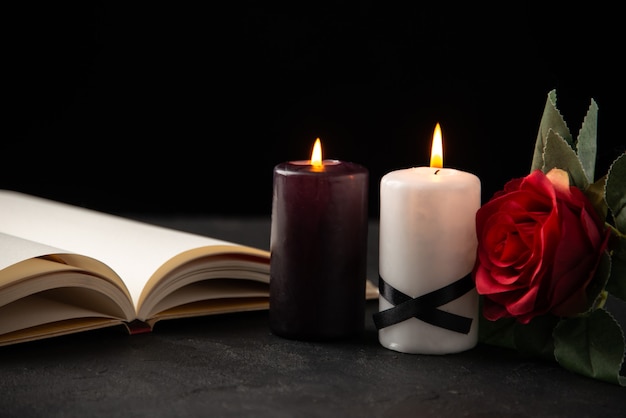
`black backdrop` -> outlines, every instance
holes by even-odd
[[[370,215],[377,217],[379,179],[388,171],[428,163],[433,127],[440,121],[444,139],[444,165],[472,172],[481,177],[484,200],[511,178],[528,174],[538,126],[548,91],[557,89],[558,105],[575,134],[593,97],[599,104],[598,175],[626,148],[622,129],[624,82],[624,30],[617,10],[592,6],[536,7],[520,4],[490,7],[446,2],[394,5],[388,2],[293,2],[286,5],[249,1],[227,6],[189,5],[160,2],[101,4],[18,6],[4,17],[12,23],[3,62],[9,72],[4,81],[9,90],[0,172],[0,188],[10,188],[110,212],[167,212],[236,215],[270,215],[273,167],[282,161],[309,158],[314,138],[321,137],[325,157],[359,162],[370,170]]]

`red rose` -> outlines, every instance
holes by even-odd
[[[563,318],[586,311],[592,301],[587,300],[586,290],[596,271],[601,255],[607,247],[609,233],[590,202],[579,188],[569,185],[568,173],[559,169],[553,169],[546,175],[539,169],[525,177],[512,180],[488,202],[477,211],[476,220],[478,243],[477,259],[473,273],[478,293],[483,295],[483,316],[490,320],[514,316],[520,323],[528,323],[533,317],[549,313]]]

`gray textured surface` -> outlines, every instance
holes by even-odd
[[[111,329],[0,348],[0,416],[43,416],[50,417],[123,416],[300,417],[333,416],[357,417],[370,416],[392,417],[417,416],[523,417],[622,416],[626,408],[626,389],[572,374],[554,364],[521,358],[509,351],[482,345],[463,353],[441,356],[409,355],[388,350],[379,345],[371,317],[377,308],[377,301],[368,303],[365,334],[356,340],[328,343],[312,343],[286,340],[272,335],[267,327],[267,311],[159,323],[153,333],[129,336],[121,329]],[[152,218],[154,222],[259,246],[267,246],[269,242],[269,219],[232,220]],[[376,228],[373,224],[370,233],[370,274],[376,274]]]

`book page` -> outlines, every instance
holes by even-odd
[[[7,190],[0,190],[0,232],[12,235],[94,258],[110,266],[124,280],[136,308],[142,290],[154,272],[165,262],[180,253],[194,248],[217,245],[227,245],[246,248],[235,243],[166,228],[87,209]]]
[[[49,297],[54,296],[58,299],[63,299],[68,306],[79,307],[89,300],[88,307],[98,311],[107,316],[111,316],[129,321],[134,319],[136,315],[129,293],[121,280],[110,268],[94,259],[73,254],[61,254],[44,258],[38,257],[25,259],[0,270],[0,318],[12,318],[11,323],[15,323],[20,320],[4,313],[9,305],[21,303],[33,296],[40,296],[45,293]],[[33,303],[31,315],[37,315],[42,324],[50,320],[50,313],[40,311]],[[4,321],[0,321],[0,328],[6,325]]]
[[[230,247],[222,246],[222,254],[218,253],[220,247],[216,247],[214,254],[202,257],[199,251],[189,251],[181,255],[187,260],[171,266],[165,264],[163,270],[169,272],[170,280],[158,280],[163,277],[157,272],[142,294],[138,306],[138,319],[145,321],[157,314],[160,310],[171,308],[172,301],[176,300],[175,304],[186,303],[181,299],[181,295],[188,296],[188,303],[194,302],[200,296],[200,292],[193,296],[194,291],[188,292],[182,292],[181,290],[196,284],[194,288],[214,289],[219,293],[224,287],[221,283],[226,279],[232,292],[235,288],[239,288],[239,297],[245,296],[246,290],[249,286],[262,287],[269,304],[269,263],[262,262],[263,259],[261,255],[256,256],[240,254],[226,255],[225,250]],[[202,299],[211,299],[209,292],[202,292]],[[257,282],[254,284],[246,284],[246,282]],[[165,308],[165,304],[171,304]],[[257,250],[262,254],[262,250]]]
[[[113,320],[118,323],[129,320],[117,305],[113,304],[110,299],[105,298],[99,293],[77,288],[61,288],[48,291],[40,292],[5,305],[0,308],[0,315],[5,318],[11,318],[11,321],[0,321],[0,338],[6,339],[5,334],[36,327],[44,335],[48,334],[47,327],[56,327],[58,322],[90,318],[91,322],[98,318],[102,318],[102,323],[111,324]],[[105,309],[91,309],[92,306]],[[81,303],[75,303],[79,297]]]
[[[67,251],[54,247],[4,233],[0,231],[0,270],[24,260],[25,260],[46,255],[64,253]]]

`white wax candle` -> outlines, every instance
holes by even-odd
[[[475,215],[481,204],[480,180],[473,174],[449,168],[415,167],[391,172],[382,177],[380,189],[380,226],[379,271],[381,279],[394,288],[412,298],[418,297],[440,289],[470,274],[475,261],[477,245]],[[399,352],[429,354],[443,354],[464,351],[476,346],[478,334],[478,295],[473,287],[458,298],[438,307],[442,311],[471,319],[471,326],[467,333],[450,330],[413,317],[379,329],[379,342],[385,347]],[[384,311],[395,306],[381,295],[379,299],[379,311]]]

